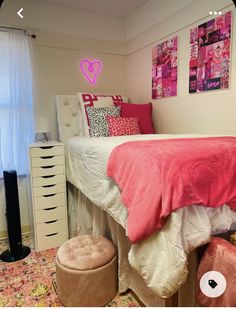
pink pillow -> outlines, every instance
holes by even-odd
[[[88,93],[84,93],[78,92],[79,103],[80,103],[82,114],[83,123],[85,131],[85,136],[90,136],[89,132],[89,128],[90,126],[88,117],[87,112],[87,106],[93,106],[98,108],[102,107],[109,107],[113,106],[114,102],[117,102],[127,100],[127,97],[119,95],[99,95]]]
[[[155,132],[152,120],[152,103],[144,104],[137,104],[121,102],[112,102],[117,106],[121,106],[121,112],[120,116],[123,117],[138,117],[139,119],[139,125],[141,133],[142,134],[155,134]]]
[[[119,117],[107,116],[107,120],[108,126],[109,136],[114,136],[131,135],[141,134],[139,127],[139,121],[138,117]]]

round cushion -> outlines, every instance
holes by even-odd
[[[88,235],[80,235],[70,239],[60,246],[57,253],[57,258],[59,263],[65,267],[70,269],[79,270],[88,270],[95,269],[104,265],[111,261],[114,257],[116,253],[115,248],[111,241],[102,236]]]
[[[64,306],[71,307],[96,307],[103,306],[109,302],[115,295],[117,291],[117,258],[114,245],[107,239],[101,236],[85,235],[80,235],[65,242],[58,250],[56,258],[56,269],[57,291],[58,298]]]

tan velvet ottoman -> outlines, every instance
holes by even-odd
[[[94,307],[103,306],[109,302],[115,295],[117,291],[117,260],[115,248],[111,241],[101,236],[87,235],[80,235],[69,240],[62,244],[58,250],[56,258],[56,270],[57,290],[58,298],[64,306],[73,307]]]

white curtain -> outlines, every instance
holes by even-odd
[[[21,31],[3,32],[0,31],[0,178],[2,175],[2,170],[7,169],[12,169],[16,170],[18,175],[26,175],[28,168],[28,145],[33,142],[34,134],[33,108],[32,61],[32,50],[31,39]]]

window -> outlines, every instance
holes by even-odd
[[[7,33],[1,32],[0,33],[0,105],[8,104],[9,100],[9,60],[7,38],[8,38]]]
[[[26,174],[28,167],[27,159],[28,157],[28,146],[33,140],[33,111],[32,88],[31,44],[30,38],[21,31],[4,32],[0,31],[0,176],[1,178],[3,169],[13,169],[17,171],[18,175],[22,175]]]

